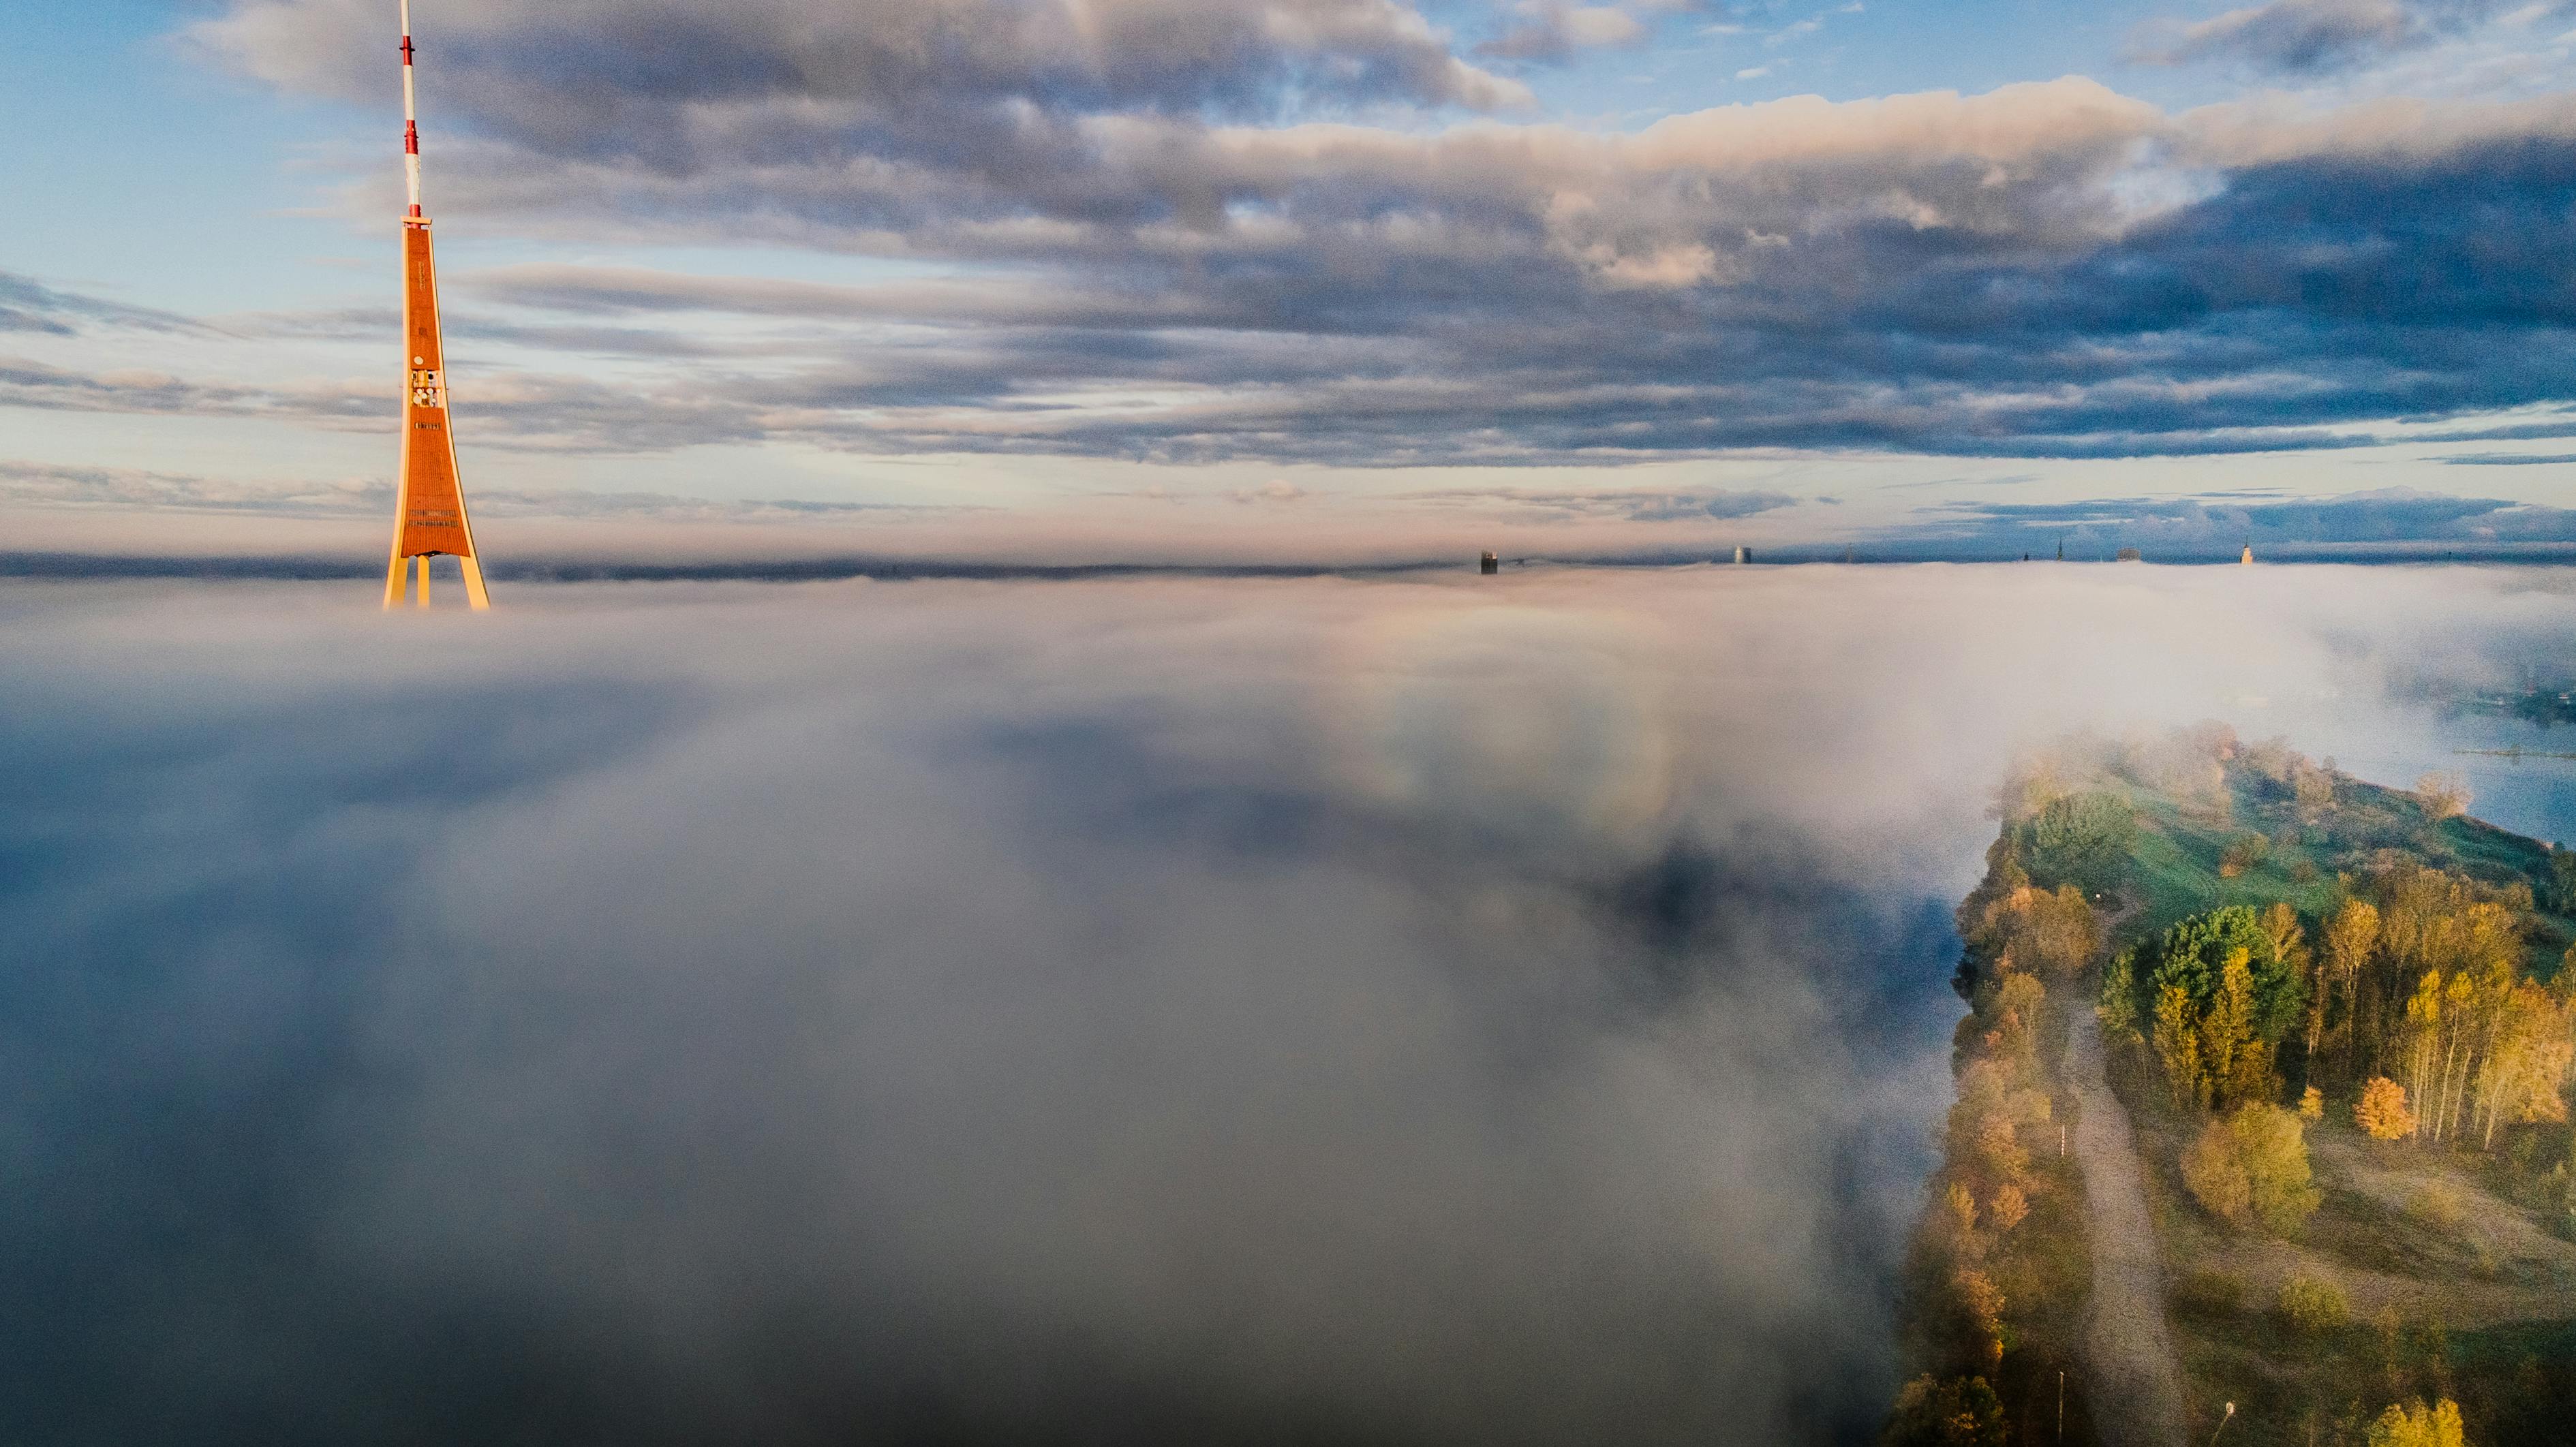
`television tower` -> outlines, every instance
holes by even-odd
[[[421,205],[419,148],[414,96],[410,0],[400,0],[402,76],[405,112],[404,159],[408,207],[402,226],[404,296],[403,321],[406,369],[395,525],[383,605],[393,609],[405,599],[407,577],[417,559],[417,606],[429,605],[430,558],[444,554],[460,559],[469,605],[477,611],[490,607],[461,489],[450,417],[430,227]]]

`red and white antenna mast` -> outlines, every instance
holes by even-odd
[[[410,591],[407,576],[416,573],[419,606],[429,606],[430,559],[441,554],[458,558],[470,606],[479,610],[490,606],[460,483],[450,415],[430,221],[422,212],[409,0],[400,0],[405,121],[404,156],[409,209],[402,222],[405,383],[397,488],[396,526],[389,556],[384,602],[387,609],[398,605]]]
[[[414,217],[422,216],[420,166],[413,69],[413,44],[410,19],[410,0],[400,0],[401,48],[405,130],[404,143],[408,214]]]

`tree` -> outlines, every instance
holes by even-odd
[[[2416,790],[2428,819],[2437,822],[2461,815],[2465,812],[2473,797],[2465,779],[2456,773],[2439,772],[2425,774],[2417,781]]]
[[[1997,1037],[1990,1053],[2025,1070],[2035,1064],[2038,1028],[2045,1002],[2045,988],[2035,976],[2018,971],[2005,974],[1988,1010]]]
[[[2200,1063],[2212,1101],[2221,1107],[2267,1100],[2276,1093],[2277,1081],[2271,1069],[2272,1049],[2255,1031],[2256,1004],[2250,964],[2242,955],[2232,956],[2221,970],[2220,984],[2199,1022]]]
[[[2390,1141],[2414,1134],[2418,1126],[2404,1087],[2386,1077],[2374,1077],[2366,1086],[2353,1108],[2355,1125],[2375,1140]]]
[[[1975,1144],[1976,1162],[1990,1178],[2009,1183],[2021,1180],[2029,1168],[2029,1154],[2020,1142],[2015,1123],[2009,1116],[1995,1115],[1984,1118],[1980,1123]]]
[[[2576,854],[2563,845],[2554,847],[2549,857],[2551,879],[2548,900],[2550,908],[2561,914],[2576,915]]]
[[[2303,1131],[2295,1114],[2278,1106],[2253,1103],[2208,1124],[2184,1154],[2180,1165],[2186,1185],[2205,1210],[2241,1227],[2250,1220],[2276,1235],[2294,1235],[2317,1208],[2321,1196],[2314,1186]]]
[[[1928,1374],[1915,1379],[1903,1389],[1882,1440],[1884,1447],[2007,1447],[2009,1435],[2003,1407],[1983,1376],[1938,1379]]]
[[[2340,1328],[2349,1318],[2349,1304],[2345,1293],[2329,1279],[2298,1272],[2285,1279],[2279,1295],[2279,1312],[2293,1329],[2305,1335],[2318,1335]]]
[[[2297,809],[2303,818],[2312,821],[2334,807],[2336,794],[2333,769],[2330,764],[2325,767],[2300,765],[2294,773],[2293,788]]]
[[[2561,1088],[2576,1061],[2576,1009],[2565,1008],[2549,990],[2526,980],[2510,990],[2500,1002],[2477,1076],[2473,1122],[2483,1119],[2482,1148],[2491,1148],[2500,1123],[2565,1122],[2569,1111]]]
[[[2370,1427],[2367,1440],[2369,1447],[2465,1447],[2464,1425],[2457,1402],[2445,1398],[2429,1406],[2420,1401],[2407,1405],[2391,1405]]]
[[[2096,1014],[2105,1040],[2116,1046],[2123,1042],[2138,1043],[2140,1013],[2135,985],[2135,950],[2123,950],[2105,966]]]
[[[2275,1235],[2293,1235],[2321,1205],[2321,1194],[2315,1186],[2303,1128],[2295,1114],[2275,1104],[2249,1104],[2237,1110],[2226,1122],[2249,1183],[2251,1209],[2258,1220]]]
[[[1964,1266],[1952,1274],[1951,1284],[1954,1301],[1967,1329],[1965,1334],[1979,1343],[1980,1355],[1990,1369],[2000,1368],[2004,1351],[2003,1294],[1986,1272]]]
[[[2019,1184],[2007,1182],[1995,1191],[1988,1208],[1988,1214],[1998,1235],[2007,1234],[2026,1218],[2030,1210],[2027,1195]]]
[[[2324,1112],[2323,1094],[2318,1087],[2312,1085],[2305,1088],[2297,1108],[2298,1117],[2304,1122],[2313,1123],[2323,1119]]]
[[[2359,1005],[2358,986],[2377,949],[2380,929],[2379,911],[2366,900],[2347,899],[2327,923],[2324,932],[2324,958],[2320,978],[2341,992],[2343,1008],[2339,1026],[2346,1079],[2352,1070]]]
[[[2306,933],[2296,911],[2288,903],[2276,901],[2258,917],[2258,924],[2284,977],[2300,982],[2300,993],[2306,997],[2305,1042],[2307,1055],[2313,1057],[2321,1039],[2324,1020],[2324,992],[2314,987],[2315,968]]]
[[[2260,866],[2268,856],[2270,849],[2270,839],[2259,832],[2247,832],[2232,840],[2222,853],[2218,872],[2222,878],[2234,878]]]
[[[2081,890],[2070,883],[2050,892],[2032,891],[2024,906],[2020,942],[2028,951],[2032,964],[2059,978],[2071,978],[2090,962],[2099,944],[2095,912]]]
[[[2141,955],[2140,1014],[2152,1013],[2158,991],[2169,984],[2183,987],[2196,1010],[2206,1011],[2222,982],[2225,964],[2241,955],[2249,970],[2253,994],[2252,1033],[2275,1046],[2303,1016],[2307,987],[2301,962],[2285,959],[2273,935],[2266,931],[2261,916],[2249,906],[2232,906],[2185,919],[2166,931]]]
[[[2107,792],[2091,791],[2052,800],[2021,828],[2017,853],[2025,861],[2033,881],[2044,886],[2073,885],[2088,891],[2108,888],[2114,881],[2135,837],[2136,811],[2125,799]]]
[[[2179,1164],[2186,1187],[2205,1210],[2232,1224],[2243,1224],[2251,1208],[2251,1182],[2224,1121],[2211,1119],[2183,1155]]]
[[[2177,1109],[2209,1104],[2209,1083],[2202,1064],[2200,1049],[2199,1014],[2184,986],[2166,984],[2158,993],[2153,1030],[2153,1044],[2167,1081],[2169,1093]]]

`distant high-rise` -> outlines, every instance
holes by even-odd
[[[1752,560],[1752,550],[1746,546],[1738,545],[1734,550],[1733,561],[1738,564],[1749,564]]]
[[[1499,574],[1499,559],[1497,553],[1491,550],[1481,552],[1480,561],[1480,574],[1489,576]]]
[[[2240,565],[2252,565],[2255,560],[2254,553],[2249,542],[2243,548],[2239,561]]]
[[[403,221],[403,335],[406,365],[401,442],[398,451],[397,515],[383,601],[388,610],[403,602],[408,574],[417,559],[418,606],[429,606],[430,558],[447,554],[460,559],[469,606],[480,611],[490,605],[463,498],[451,425],[429,218],[422,211],[418,135],[414,101],[413,52],[408,0],[400,0],[401,48],[405,112],[404,153],[408,209]]]

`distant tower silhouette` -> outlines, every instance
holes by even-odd
[[[2055,560],[2061,562],[2065,560],[2064,541],[2061,536],[2056,545],[2056,551]]]
[[[1498,554],[1491,550],[1481,552],[1479,564],[1481,575],[1491,576],[1498,574],[1499,568]]]
[[[2240,565],[2251,566],[2255,561],[2255,556],[2249,540],[2243,548],[2239,561]]]
[[[1750,548],[1739,544],[1734,550],[1733,561],[1738,564],[1749,564],[1752,560],[1752,552]]]
[[[429,605],[430,558],[443,554],[459,558],[470,607],[479,611],[490,605],[462,494],[451,427],[429,218],[422,211],[418,135],[414,104],[413,53],[408,0],[400,0],[402,73],[405,108],[404,156],[408,207],[402,226],[404,296],[403,323],[406,372],[398,469],[397,514],[384,595],[386,609],[402,603],[412,560],[417,559],[418,606]]]

